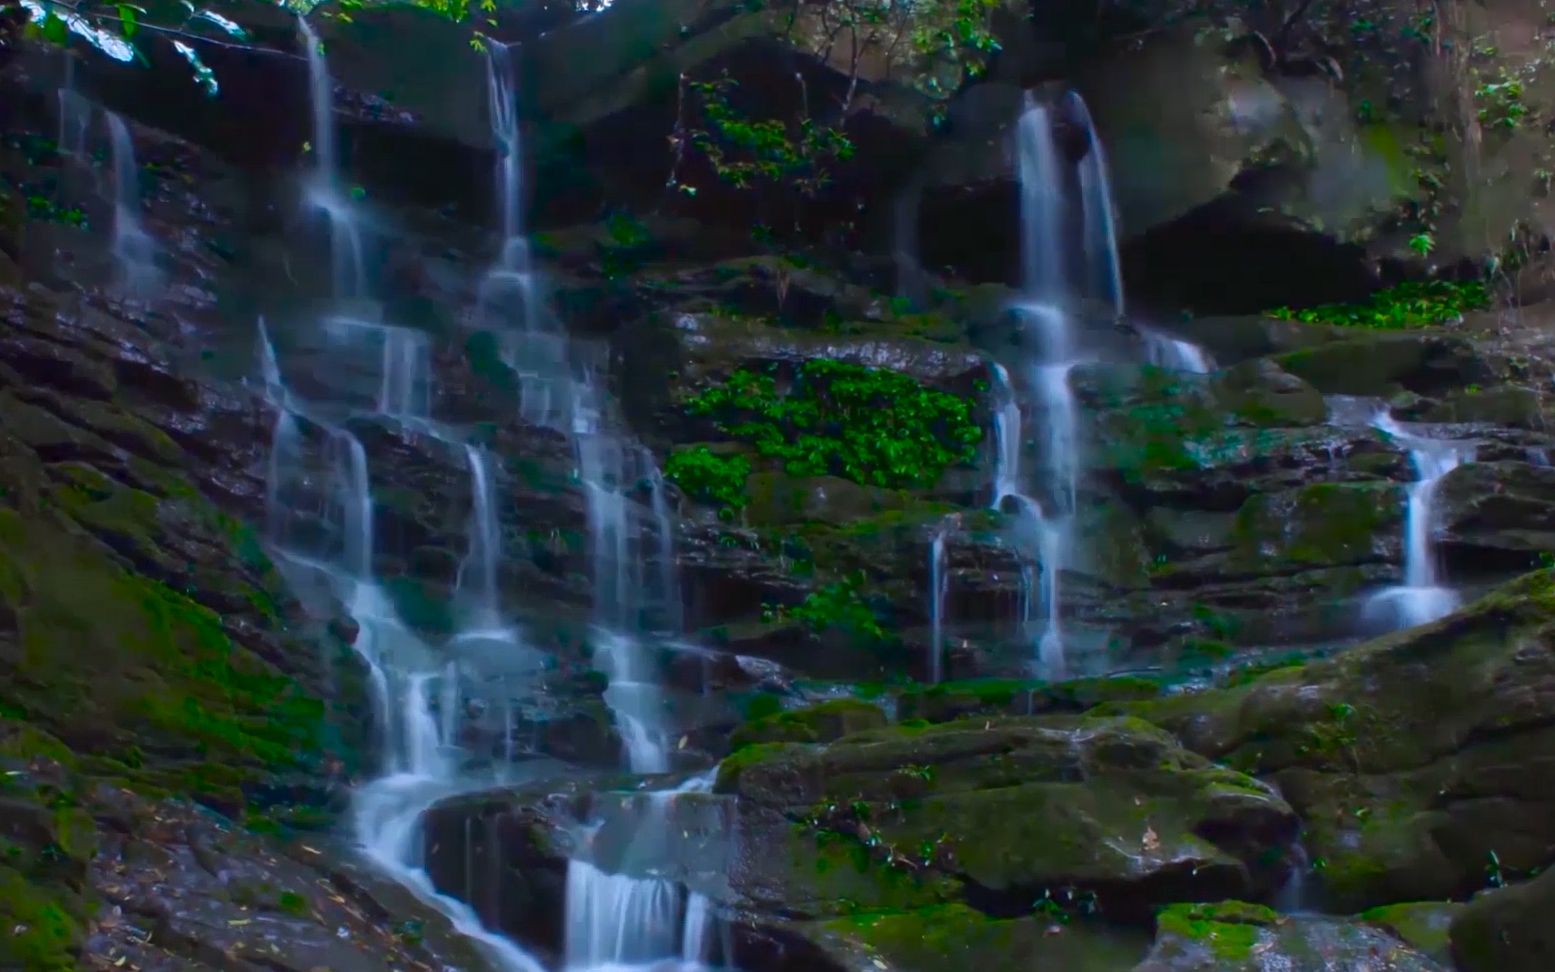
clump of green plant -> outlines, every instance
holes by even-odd
[[[1477,105],[1477,117],[1481,123],[1490,127],[1509,131],[1518,127],[1529,116],[1530,110],[1524,102],[1524,85],[1520,79],[1503,69],[1495,81],[1487,81],[1476,87],[1474,94]]]
[[[1384,329],[1398,329],[1433,326],[1460,320],[1465,312],[1486,307],[1490,301],[1488,290],[1481,281],[1463,282],[1439,280],[1405,283],[1377,292],[1365,301],[1346,304],[1328,304],[1297,310],[1283,306],[1268,312],[1268,316],[1311,323]]]
[[[864,577],[862,572],[855,572],[842,580],[826,585],[810,593],[799,605],[793,607],[765,606],[762,619],[770,621],[786,618],[803,623],[812,631],[841,630],[859,641],[874,645],[888,642],[891,638],[863,594]]]
[[[968,399],[928,387],[895,371],[868,368],[834,359],[811,359],[799,368],[788,388],[780,391],[775,377],[740,369],[726,383],[708,389],[687,403],[691,414],[712,418],[721,430],[756,447],[758,453],[781,461],[790,476],[839,475],[864,484],[889,488],[930,487],[950,465],[972,459],[981,436]]]
[[[792,119],[772,118],[754,119],[730,101],[740,85],[726,73],[711,81],[686,82],[702,124],[684,127],[672,139],[679,154],[688,146],[702,155],[720,179],[741,190],[763,182],[772,187],[791,189],[803,197],[812,197],[831,182],[833,165],[851,159],[856,148],[841,127],[817,123],[810,115],[807,94],[798,115]],[[694,196],[695,188],[688,185],[678,188]],[[682,93],[683,111],[687,99]]]
[[[718,506],[722,510],[736,511],[747,505],[749,498],[745,491],[746,481],[751,472],[751,465],[746,457],[739,455],[725,456],[714,453],[706,445],[672,452],[665,464],[664,475],[687,495],[698,501]]]

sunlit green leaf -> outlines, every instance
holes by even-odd
[[[123,34],[126,39],[132,39],[138,30],[137,13],[137,8],[126,4],[119,4],[117,8]]]

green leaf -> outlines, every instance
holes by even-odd
[[[126,4],[121,4],[117,6],[122,32],[126,39],[132,39],[138,30],[137,15],[137,8]]]
[[[47,15],[42,25],[42,32],[44,37],[48,42],[62,46],[66,44],[68,33],[68,29],[64,20],[50,10]]]

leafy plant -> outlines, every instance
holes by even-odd
[[[1375,293],[1365,301],[1348,304],[1329,304],[1297,310],[1283,306],[1267,313],[1270,317],[1322,324],[1392,329],[1433,326],[1460,320],[1465,312],[1489,306],[1490,298],[1485,285],[1480,281],[1462,282],[1440,280],[1406,283]]]
[[[764,610],[764,617],[770,620],[786,618],[805,624],[812,631],[818,633],[830,630],[840,630],[862,642],[872,645],[887,643],[891,638],[863,594],[864,575],[859,571],[841,580],[812,591],[798,606],[786,608],[769,607]]]
[[[1531,112],[1523,101],[1524,86],[1521,80],[1503,69],[1496,80],[1480,84],[1473,93],[1478,106],[1477,117],[1481,123],[1498,129],[1511,130],[1519,126]]]
[[[739,84],[726,73],[714,80],[688,83],[703,125],[688,129],[682,137],[707,160],[718,177],[736,188],[746,188],[759,183],[811,197],[831,182],[831,167],[854,156],[854,146],[841,127],[819,124],[810,116],[807,96],[797,116],[788,120],[774,118],[754,119],[733,105],[730,99]],[[695,187],[680,187],[692,195]]]
[[[973,421],[970,400],[928,387],[899,372],[869,368],[833,359],[811,359],[799,367],[789,387],[780,391],[774,375],[738,370],[723,384],[704,391],[686,405],[692,414],[712,418],[721,430],[756,447],[760,454],[780,460],[789,474],[799,476],[834,474],[865,484],[890,488],[931,486],[949,465],[972,459],[982,432]]]
[[[726,456],[718,455],[704,445],[692,448],[677,450],[666,461],[664,475],[690,497],[698,501],[715,505],[727,510],[738,510],[748,504],[748,497],[745,492],[745,483],[751,472],[750,461],[741,455]]]

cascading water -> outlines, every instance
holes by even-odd
[[[475,323],[501,332],[507,361],[519,379],[521,417],[567,434],[574,444],[578,479],[586,499],[590,569],[594,590],[593,663],[609,677],[604,699],[622,736],[630,769],[640,774],[669,770],[673,729],[665,717],[666,701],[647,631],[674,631],[679,623],[672,524],[660,476],[650,454],[625,435],[599,377],[602,369],[588,366],[548,308],[522,232],[520,194],[521,148],[513,85],[512,51],[492,44],[488,64],[487,112],[498,153],[496,173],[500,226],[505,238],[500,257],[482,283]],[[707,947],[709,904],[667,878],[608,873],[587,860],[571,861],[566,884],[566,968],[580,970],[683,959],[696,968]],[[651,843],[650,858],[667,855],[670,809],[678,792],[710,789],[710,779],[703,776],[676,790],[638,795],[647,802],[637,826],[637,840]]]
[[[462,663],[426,643],[404,623],[374,572],[374,517],[368,457],[360,441],[345,427],[327,422],[325,414],[368,412],[383,424],[406,423],[448,442],[429,422],[430,376],[425,340],[419,334],[335,314],[322,322],[330,339],[369,337],[382,341],[376,387],[365,393],[324,380],[328,392],[344,401],[314,404],[287,388],[274,346],[261,325],[261,368],[267,397],[277,412],[269,484],[271,540],[279,562],[302,590],[322,582],[347,609],[359,628],[353,646],[369,668],[383,757],[383,774],[357,791],[352,805],[356,836],[367,858],[422,899],[445,913],[462,933],[477,941],[506,972],[543,972],[541,965],[514,944],[485,930],[468,906],[437,893],[421,865],[420,819],[432,802],[463,790],[491,786],[495,779],[464,776],[464,755],[455,745],[460,715]],[[330,216],[334,298],[365,302],[360,236],[350,214],[337,204],[327,65],[316,37],[303,19],[299,26],[308,50],[315,114],[315,169],[308,196]],[[474,601],[473,622],[451,640],[451,652],[471,639],[507,638],[499,654],[523,652],[512,630],[493,632],[499,620],[495,574],[498,542],[491,479],[482,452],[468,449],[474,509],[461,593]],[[323,429],[323,475],[318,475],[302,431],[304,425]],[[320,510],[326,529],[290,529],[301,510]]]
[[[1365,612],[1369,618],[1386,621],[1397,627],[1410,627],[1431,622],[1452,612],[1458,605],[1457,592],[1443,585],[1439,577],[1435,546],[1434,499],[1440,480],[1459,465],[1474,460],[1474,448],[1463,443],[1433,439],[1408,431],[1384,409],[1375,415],[1371,425],[1408,450],[1417,476],[1406,492],[1405,566],[1403,584],[1381,590],[1368,601]]]
[[[114,177],[115,197],[112,251],[120,269],[121,286],[129,292],[144,296],[154,291],[157,282],[155,242],[142,226],[138,168],[132,139],[127,124],[120,116],[112,112],[104,112],[104,118],[109,135],[111,160]]]
[[[565,961],[566,972],[610,972],[634,965],[664,972],[702,970],[713,959],[715,923],[708,900],[702,895],[687,892],[671,879],[660,876],[638,877],[607,873],[585,860],[569,861],[566,896]],[[673,790],[633,794],[633,830],[630,844],[621,853],[621,864],[652,875],[678,856],[674,846],[679,835],[675,809],[681,795],[708,793],[714,780],[711,773],[692,778]]]
[[[356,836],[366,856],[383,871],[448,916],[458,930],[479,943],[506,972],[544,972],[541,965],[510,942],[487,932],[467,905],[437,893],[422,868],[418,836],[421,814],[436,800],[473,785],[459,779],[456,760],[451,757],[451,698],[456,698],[455,672],[438,664],[436,652],[404,625],[373,573],[374,535],[368,461],[361,443],[345,429],[327,428],[324,510],[333,540],[320,548],[296,547],[286,526],[291,489],[306,488],[310,478],[305,471],[286,468],[302,451],[297,426],[309,416],[298,412],[298,399],[285,388],[273,348],[262,330],[261,359],[269,403],[279,412],[271,466],[271,540],[283,570],[305,587],[307,579],[322,579],[346,607],[359,629],[353,646],[367,665],[382,746],[383,774],[354,794],[353,815]],[[434,688],[442,694],[442,724],[433,710]]]

